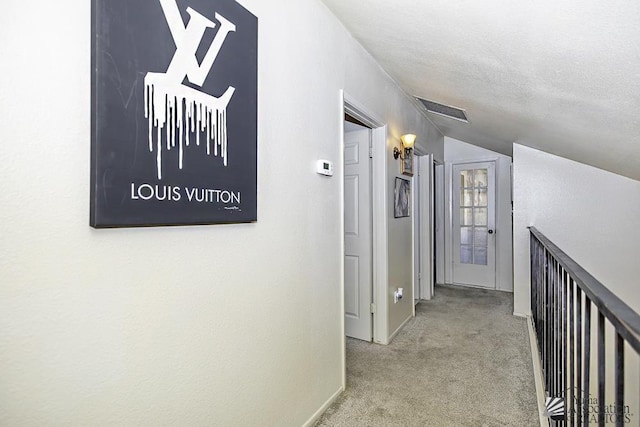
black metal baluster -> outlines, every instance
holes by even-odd
[[[553,258],[551,254],[549,254],[549,293],[551,297],[549,304],[549,317],[551,321],[549,323],[549,379],[551,395],[555,396],[556,392],[555,387],[555,350],[556,342],[555,338],[556,318],[556,293],[555,284],[553,278]]]
[[[543,276],[544,308],[543,313],[543,323],[542,327],[543,333],[543,369],[545,384],[548,391],[547,371],[548,373],[547,364],[547,338],[548,334],[547,327],[548,300],[547,279],[546,250],[544,253],[543,264],[544,267]]]
[[[564,391],[563,388],[563,356],[562,352],[563,348],[563,314],[564,302],[563,289],[560,272],[560,266],[556,259],[555,264],[555,283],[557,298],[556,303],[557,307],[556,312],[557,312],[556,319],[556,396],[562,396]]]
[[[539,269],[539,276],[538,280],[539,292],[539,304],[538,308],[539,314],[539,321],[538,330],[539,336],[538,338],[541,355],[541,364],[544,370],[544,354],[545,346],[544,348],[545,330],[545,312],[546,302],[544,260],[544,247],[540,244],[538,253]]]
[[[589,400],[590,384],[590,365],[591,343],[590,339],[591,337],[591,300],[585,295],[585,317],[584,344],[585,348],[584,371],[584,388],[583,392],[584,396],[583,411],[583,423],[584,427],[589,427],[589,410],[590,404]]]
[[[559,374],[560,368],[560,335],[561,327],[560,318],[561,302],[560,287],[558,281],[558,277],[557,262],[554,257],[553,262],[553,275],[554,299],[554,329],[553,333],[554,351],[554,396],[559,396],[560,394]]]
[[[537,276],[536,253],[536,246],[535,237],[530,233],[530,264],[531,296],[530,307],[533,318],[534,324],[535,327],[536,318],[537,296]]]
[[[540,320],[539,331],[540,335],[539,340],[541,356],[541,363],[543,371],[543,375],[546,375],[546,309],[547,305],[546,282],[545,258],[544,248],[540,247],[540,287],[541,299],[539,308],[540,316],[539,315]]]
[[[550,360],[549,369],[551,384],[549,391],[554,398],[556,394],[556,319],[556,291],[555,274],[556,270],[555,265],[555,261],[549,255],[549,289],[551,292],[551,326],[549,334],[550,341],[549,350]]]
[[[539,324],[540,338],[539,336],[541,354],[544,355],[544,339],[545,335],[544,324],[545,318],[544,318],[546,303],[545,278],[544,250],[544,249],[541,243],[539,249],[539,288],[541,297],[540,301],[539,310],[539,316],[540,326]]]
[[[562,332],[560,334],[560,387],[559,394],[563,399],[567,400],[567,312],[568,314],[567,305],[567,283],[564,279],[564,270],[560,264],[558,264],[558,279],[560,286],[560,293],[562,296],[562,305],[560,309],[560,320],[562,328]],[[565,421],[567,418],[567,405],[564,408]]]
[[[605,421],[604,413],[605,403],[605,325],[605,319],[603,314],[598,310],[598,345],[597,349],[598,353],[598,409],[599,407],[598,416],[598,421],[599,427],[604,427]]]
[[[536,248],[535,270],[536,268],[536,294],[535,315],[534,324],[536,332],[536,339],[538,344],[538,348],[541,353],[542,350],[540,344],[541,344],[540,313],[540,308],[542,299],[540,283],[541,278],[540,271],[540,250],[539,243],[536,238],[535,244]]]
[[[617,417],[615,426],[620,427],[624,426],[625,422],[624,391],[624,339],[616,332],[615,341],[615,395],[615,409],[616,407],[615,416]]]
[[[555,268],[553,273],[554,277],[554,285],[556,289],[556,330],[555,334],[556,350],[556,389],[555,396],[562,396],[562,284],[560,281],[560,266],[557,260],[554,259]]]
[[[542,299],[540,281],[541,281],[540,266],[540,245],[536,238],[535,244],[536,248],[535,260],[536,280],[536,295],[535,314],[536,318],[534,323],[536,331],[536,337],[538,345],[539,351],[543,351],[540,346],[541,342],[540,315],[541,317],[540,311],[541,303]]]
[[[561,320],[562,324],[561,343],[561,354],[562,358],[561,365],[562,370],[561,373],[561,381],[560,394],[565,401],[565,426],[567,419],[567,386],[568,378],[567,361],[568,317],[568,297],[567,284],[565,276],[565,271],[560,265],[558,273],[559,274],[562,297],[562,311]]]
[[[550,352],[551,348],[550,341],[550,327],[552,323],[551,320],[551,307],[552,301],[550,289],[550,278],[549,255],[545,248],[545,290],[547,297],[546,297],[545,330],[545,377],[546,389],[548,393],[551,391],[551,387],[550,372],[551,368],[550,359]]]
[[[576,286],[576,305],[577,311],[576,328],[577,350],[576,360],[577,362],[576,372],[577,376],[576,381],[577,405],[575,413],[577,414],[577,425],[580,425],[582,418],[583,387],[582,380],[582,292],[579,286]],[[574,283],[572,278],[569,279],[573,288]]]
[[[552,257],[550,262],[551,266],[551,270],[550,274],[552,295],[551,308],[551,316],[552,320],[551,337],[551,393],[553,397],[557,397],[557,340],[558,336],[557,331],[557,311],[558,307],[557,300],[557,286],[555,278],[556,272],[555,260]]]
[[[575,353],[575,326],[574,295],[573,283],[567,273],[568,272],[564,272],[564,280],[568,288],[568,299],[569,335],[569,381],[565,383],[565,387],[568,387],[568,392],[569,402],[565,402],[565,408],[568,412],[565,418],[573,427],[575,421],[574,416],[574,397]],[[566,358],[565,360],[565,368],[566,366]]]
[[[534,236],[530,233],[529,244],[530,266],[530,308],[534,322],[535,322],[535,263],[535,259],[534,250],[535,246],[534,243]]]
[[[555,355],[554,363],[555,377],[555,396],[560,397],[562,392],[561,385],[561,362],[562,358],[561,353],[562,318],[561,320],[562,310],[562,288],[559,279],[559,265],[554,256],[554,286],[556,298],[555,305],[555,329],[554,333]]]

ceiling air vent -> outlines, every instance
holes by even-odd
[[[436,114],[453,119],[461,121],[468,123],[469,121],[466,115],[465,111],[459,108],[445,105],[432,101],[416,97],[422,103],[428,112]]]

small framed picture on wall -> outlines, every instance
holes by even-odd
[[[410,181],[405,179],[396,177],[395,181],[394,196],[394,218],[410,217],[411,186]]]
[[[402,161],[402,174],[410,176],[414,176],[413,167],[413,150],[409,149],[403,149],[405,150],[404,155],[404,157]]]

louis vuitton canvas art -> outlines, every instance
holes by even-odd
[[[204,224],[250,222],[257,221],[257,18],[233,0],[93,0],[92,93],[91,226],[103,227]]]

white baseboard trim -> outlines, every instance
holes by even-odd
[[[303,427],[312,427],[319,419],[324,413],[337,399],[343,392],[345,388],[341,387],[340,388],[312,415],[310,419],[306,421],[303,425]]]
[[[390,343],[400,332],[404,327],[404,326],[415,316],[411,315],[389,336],[388,343]]]
[[[531,349],[534,377],[535,385],[538,405],[539,419],[541,427],[550,427],[550,420],[544,415],[545,407],[546,395],[540,359],[539,355],[540,355],[533,326],[532,316],[524,316],[520,315],[519,317],[525,317],[527,323]]]

